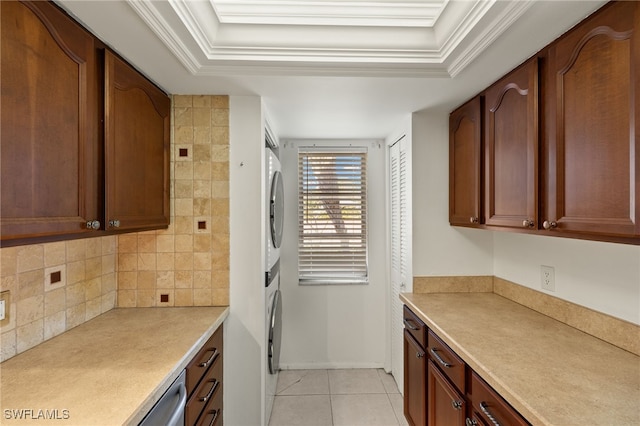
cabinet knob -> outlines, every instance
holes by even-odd
[[[466,426],[477,426],[478,424],[478,422],[474,419],[469,418],[467,417],[465,421]]]
[[[544,221],[543,224],[543,228],[547,230],[557,228],[557,222],[555,221]]]
[[[462,408],[463,403],[464,402],[460,401],[453,400],[451,403],[453,408],[457,410],[461,410]]]
[[[93,220],[91,221],[87,221],[86,223],[86,227],[87,229],[98,230],[100,227],[100,222],[97,220]]]
[[[417,358],[423,358],[425,354],[421,352],[417,352],[416,355]]]
[[[109,221],[109,226],[115,228],[119,228],[120,226],[120,221],[116,219],[117,220],[113,220]]]
[[[526,219],[524,219],[522,225],[523,223],[523,227],[527,227],[530,228],[534,227],[535,223],[534,220]]]
[[[474,216],[470,217],[470,223],[478,223],[479,221],[478,217],[472,217]]]

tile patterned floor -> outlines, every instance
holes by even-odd
[[[342,370],[285,370],[280,372],[273,408],[269,425],[274,426],[402,426],[408,425],[403,415],[403,401],[393,377],[380,369],[346,369]]]

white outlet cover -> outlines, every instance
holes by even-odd
[[[541,289],[549,291],[555,291],[555,274],[554,267],[550,266],[541,265]]]
[[[0,321],[4,320],[5,318],[5,300],[0,300]]]
[[[66,265],[59,265],[53,267],[45,268],[44,290],[45,292],[54,290],[66,286]],[[61,274],[61,280],[56,283],[51,283],[51,274],[59,271]]]

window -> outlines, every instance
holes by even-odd
[[[300,148],[298,156],[298,208],[299,228],[298,251],[298,271],[300,284],[337,284],[368,283],[367,252],[367,211],[366,170],[367,154],[366,150],[344,150],[333,148],[331,150],[307,149]]]

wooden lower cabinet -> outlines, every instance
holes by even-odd
[[[223,328],[219,328],[187,366],[186,385],[188,398],[185,413],[185,426],[200,425],[221,425],[223,409],[223,356]]]
[[[426,420],[427,402],[426,398],[427,358],[424,349],[411,335],[409,331],[405,328],[404,333],[404,414],[407,421],[411,426],[426,425]]]
[[[427,400],[428,414],[427,425],[433,425],[452,426],[461,425],[465,425],[466,403],[464,398],[453,386],[433,362],[429,359],[428,363],[427,382]]]
[[[508,426],[524,426],[529,424],[518,412],[474,371],[450,348],[405,305],[404,312],[405,323],[404,338],[404,414],[409,425],[448,426],[493,426],[497,425]],[[428,337],[426,350],[413,336],[422,336],[424,331]]]

